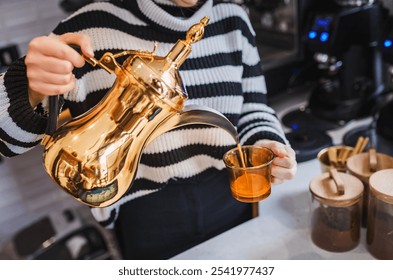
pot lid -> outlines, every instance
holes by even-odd
[[[366,153],[362,153],[349,157],[347,161],[347,169],[353,174],[364,178],[368,180],[368,179],[374,172],[371,171],[370,164],[370,156],[368,152]],[[380,153],[376,153],[377,163],[376,167],[376,171],[384,169],[393,168],[393,157],[385,154]]]
[[[393,203],[393,168],[391,169],[386,169],[378,171],[372,175],[371,176],[369,182],[370,188],[377,197],[382,200],[389,203]]]

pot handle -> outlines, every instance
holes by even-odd
[[[57,96],[49,96],[49,113],[48,120],[45,132],[46,135],[52,136],[55,131],[56,131],[58,122],[59,115],[61,108],[64,103],[64,99],[63,96],[55,95]]]
[[[64,99],[62,95],[55,96],[49,96],[48,101],[49,111],[48,120],[45,132],[46,135],[51,136],[53,135],[57,128],[59,115],[61,110],[61,108],[64,103]],[[115,56],[110,53],[106,53],[99,61],[94,58],[90,58],[83,55],[79,46],[75,45],[68,45],[76,51],[83,57],[85,61],[92,65],[94,67],[97,65],[101,66],[105,70],[110,73],[114,73],[116,68],[122,68],[118,64],[116,60],[116,56]]]

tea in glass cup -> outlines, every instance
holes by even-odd
[[[225,153],[223,159],[229,174],[231,192],[233,197],[239,201],[251,203],[260,201],[268,197],[271,192],[271,168],[272,162],[275,156],[272,150],[268,148],[256,146],[239,146]]]

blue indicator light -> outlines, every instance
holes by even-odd
[[[310,31],[308,34],[309,39],[315,39],[317,36],[317,32],[313,31]]]
[[[315,23],[316,23],[317,26],[321,27],[328,28],[332,20],[332,18],[330,17],[324,18],[320,17],[318,18],[317,18]]]
[[[293,123],[291,126],[292,130],[296,131],[299,127],[300,126],[296,123]]]
[[[388,48],[392,46],[393,44],[392,40],[387,39],[387,40],[384,41],[384,47]]]
[[[322,32],[320,36],[320,41],[322,42],[326,42],[327,41],[329,37],[329,33],[325,32]]]

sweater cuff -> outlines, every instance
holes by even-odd
[[[26,74],[25,57],[23,57],[15,61],[8,69],[4,77],[4,85],[10,101],[10,105],[8,109],[9,114],[12,119],[19,127],[28,132],[35,134],[44,134],[47,122],[47,117],[43,114],[43,110],[40,110],[40,106],[37,106],[38,109],[34,109],[30,104],[28,94],[28,82]]]

